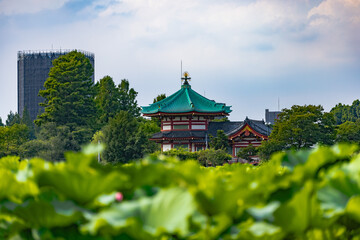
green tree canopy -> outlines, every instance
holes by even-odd
[[[28,136],[29,138],[28,130],[27,126],[23,124],[18,124],[16,123],[11,126],[6,126],[0,127],[0,157],[8,155],[18,155],[19,153],[19,146],[29,140]]]
[[[93,75],[93,68],[88,58],[83,54],[77,51],[73,51],[65,55],[61,56],[53,61],[53,66],[50,70],[49,77],[44,84],[45,90],[40,90],[39,95],[44,98],[44,102],[39,104],[45,108],[45,112],[38,116],[38,119],[34,122],[38,125],[48,122],[54,122],[58,126],[68,125],[71,130],[79,126],[93,126],[96,117],[95,112],[94,92],[93,83],[91,76]]]
[[[104,141],[106,148],[103,154],[102,153],[103,158],[106,162],[117,163],[126,163],[132,160],[137,159],[143,156],[144,145],[147,140],[144,133],[139,130],[139,126],[138,122],[134,116],[130,113],[126,111],[120,111],[115,117],[109,120],[109,124],[104,127],[103,133],[104,137]]]
[[[242,148],[241,147],[237,154],[237,157],[239,157],[248,161],[251,161],[252,159],[252,157],[257,156],[258,152],[258,148],[250,144],[249,146]]]
[[[229,146],[229,142],[228,138],[224,132],[223,130],[217,130],[217,134],[215,137],[211,135],[210,136],[210,144],[209,142],[210,147],[216,150],[220,149],[225,150],[227,150]]]
[[[198,161],[201,165],[206,166],[210,165],[213,166],[218,166],[222,165],[232,158],[224,149],[217,149],[209,148],[211,149],[201,150],[197,152],[198,157]]]
[[[139,117],[140,115],[140,107],[138,106],[136,98],[138,93],[132,88],[130,88],[130,84],[128,80],[125,79],[124,78],[118,86],[118,88],[120,95],[119,100],[120,106],[120,110],[126,111],[130,113],[131,115],[135,117]]]
[[[335,121],[332,113],[324,113],[322,106],[307,105],[303,106],[294,105],[289,109],[284,109],[283,112],[278,115],[279,118],[276,122],[270,136],[270,140],[259,149],[263,153],[259,155],[264,155],[264,150],[267,150],[267,157],[271,154],[272,150],[289,149],[299,149],[311,147],[318,143],[328,145],[334,143],[335,137]]]
[[[356,122],[352,122],[348,121],[338,126],[337,129],[336,141],[339,142],[347,142],[360,144],[360,120],[359,118]]]
[[[153,99],[153,103],[155,103],[162,100],[166,98],[166,94],[160,94],[155,98]]]
[[[29,112],[27,106],[24,107],[22,115],[20,122],[22,123],[20,124],[24,124],[28,127],[29,133],[29,139],[35,139],[35,127],[33,121],[31,121],[30,113]]]
[[[134,89],[130,87],[129,81],[125,79],[121,80],[121,83],[116,87],[113,79],[109,76],[105,76],[95,85],[96,91],[96,95],[95,100],[96,104],[99,114],[98,120],[101,127],[107,124],[110,118],[113,118],[120,110],[129,112],[132,116],[136,117],[140,117],[140,109],[137,103],[136,98],[138,93]]]
[[[275,124],[272,132],[270,138],[284,143],[286,148],[296,148],[294,149],[308,148],[318,143],[325,144],[332,144],[334,141],[334,121],[333,114],[329,113],[324,113],[322,106],[307,105],[303,106],[294,105],[291,109],[284,109],[283,112],[278,115],[279,119]]]
[[[102,126],[106,125],[110,118],[112,118],[117,114],[120,109],[120,103],[119,101],[120,97],[120,93],[115,84],[113,80],[110,76],[105,76],[98,82],[97,82],[95,86],[96,90],[96,95],[95,100],[97,108],[99,112],[99,116],[98,120],[100,124],[100,126]]]
[[[348,121],[352,122],[356,122],[360,117],[360,100],[354,100],[351,106],[339,103],[333,108],[332,108],[330,112],[334,114],[337,126]]]
[[[19,114],[17,113],[13,113],[11,110],[10,113],[7,115],[6,126],[11,126],[15,124],[20,124],[21,122],[21,118]]]
[[[64,153],[68,151],[79,151],[82,145],[88,142],[87,138],[91,140],[92,132],[90,129],[82,127],[76,127],[72,129],[68,126],[63,125],[58,127],[54,122],[49,122],[41,125],[39,132],[37,135],[37,139],[30,141],[26,143],[21,146],[21,156],[29,158],[32,157],[41,157],[49,161],[60,161],[64,160]]]
[[[148,140],[152,137],[154,133],[160,132],[161,128],[158,124],[158,119],[146,119],[142,117],[139,117],[138,120],[139,127],[139,131],[143,133],[146,139],[144,145],[143,153],[145,154],[149,154],[154,152],[160,150],[160,145],[153,141]]]
[[[3,123],[2,121],[2,118],[0,116],[0,127],[5,125]]]

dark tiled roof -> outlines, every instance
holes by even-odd
[[[257,120],[249,120],[249,122],[248,122],[250,126],[251,127],[257,132],[263,135],[268,136],[270,135],[271,131],[272,130],[270,126],[265,124],[265,123],[262,119],[261,121]]]
[[[169,131],[165,132],[161,132],[155,133],[152,137],[152,139],[171,138],[205,138],[206,131]]]
[[[260,120],[254,120],[246,118],[244,121],[230,122],[210,122],[209,125],[209,129],[208,133],[214,136],[218,135],[217,134],[217,130],[223,130],[226,135],[231,135],[235,133],[241,129],[246,123],[257,132],[263,135],[268,136],[269,136],[271,132],[271,128],[267,125],[266,125],[264,121]]]
[[[235,122],[210,122],[208,126],[208,134],[212,134],[210,135],[215,136],[217,135],[217,130],[223,130],[226,135],[227,135],[235,129],[241,128],[243,126],[243,122],[241,121],[237,121]]]

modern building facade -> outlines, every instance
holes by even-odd
[[[18,112],[21,116],[26,105],[30,115],[32,121],[36,119],[37,115],[43,111],[43,107],[39,107],[39,103],[43,102],[44,99],[42,97],[38,96],[39,90],[44,89],[44,83],[48,77],[49,71],[52,66],[52,61],[60,56],[68,53],[73,50],[51,50],[47,51],[18,51],[18,62],[17,60],[18,67]],[[76,51],[83,53],[90,61],[94,68],[95,61],[95,57],[93,53],[88,52],[80,50]],[[94,82],[94,74],[92,77]]]
[[[215,118],[229,116],[231,106],[227,106],[223,103],[218,103],[213,100],[208,99],[191,89],[188,74],[184,73],[184,82],[180,90],[168,97],[158,102],[142,107],[143,116],[156,117],[161,120],[161,132],[154,134],[150,140],[155,141],[160,144],[163,152],[178,147],[183,147],[188,149],[193,152],[207,148],[210,140],[210,135],[216,137],[218,130],[223,130],[228,138],[230,149],[227,150],[235,158],[238,151],[242,148],[251,145],[256,146],[260,146],[263,140],[267,140],[271,130],[269,126],[263,121],[252,120],[247,117],[244,121],[240,121],[230,122],[232,121],[219,122],[213,121]]]
[[[278,119],[278,115],[282,112],[280,111],[269,111],[269,109],[265,109],[265,122],[269,124],[275,124],[275,120]]]

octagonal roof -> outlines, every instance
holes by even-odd
[[[142,113],[145,115],[150,115],[160,113],[188,113],[192,112],[203,113],[215,113],[224,114],[228,115],[232,110],[229,108],[232,106],[228,106],[224,103],[217,103],[213,100],[211,100],[201,95],[195,91],[191,89],[191,86],[186,79],[184,83],[178,91],[166,98],[162,100],[147,106],[142,106]]]

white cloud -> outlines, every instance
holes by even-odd
[[[310,11],[309,10],[308,17],[310,21],[309,28],[317,32],[321,38],[319,39],[319,43],[322,43],[322,52],[326,54],[327,58],[339,60],[337,61],[349,62],[360,57],[360,48],[358,43],[360,42],[360,0],[326,0]]]
[[[194,88],[201,93],[206,90],[207,96],[234,105],[234,114],[238,111],[251,112],[263,110],[253,109],[251,101],[257,101],[257,106],[263,106],[273,97],[276,106],[278,96],[293,95],[293,104],[301,104],[308,99],[294,89],[302,85],[310,92],[315,90],[314,96],[320,95],[322,86],[330,87],[337,82],[328,83],[330,69],[334,71],[344,66],[356,65],[360,62],[358,14],[359,10],[358,1],[332,0],[323,1],[305,0],[290,1],[276,0],[250,0],[246,1],[228,0],[121,0],[97,0],[86,8],[81,9],[81,14],[75,14],[74,22],[53,24],[54,20],[47,26],[17,26],[21,21],[11,21],[11,30],[2,35],[3,47],[10,48],[14,58],[17,50],[28,49],[43,49],[52,45],[64,48],[78,48],[94,52],[96,57],[96,79],[109,75],[119,82],[123,78],[128,78],[133,86],[139,93],[139,104],[145,104],[159,93],[171,93],[178,89],[178,80],[180,73],[180,62],[182,58],[184,69],[192,75]],[[33,12],[62,5],[63,1],[44,1],[45,6],[39,6],[40,0],[32,2],[38,7],[24,6],[21,11],[15,7],[15,2],[3,9],[4,2],[0,0],[0,12],[14,13],[28,10]],[[0,75],[9,72],[8,68],[12,67],[11,76],[0,77],[16,82],[16,61],[9,67],[1,66]],[[8,63],[10,58],[4,55],[1,62]],[[276,85],[289,88],[282,92]],[[34,15],[42,20],[42,12]],[[314,82],[318,83],[317,87],[310,87]],[[230,99],[222,100],[220,96],[226,96]],[[345,74],[341,73],[340,77],[346,79]],[[342,79],[347,86],[351,85]]]
[[[0,15],[15,15],[13,14],[35,13],[39,12],[43,10],[56,9],[61,7],[65,3],[70,0],[0,0]]]

